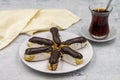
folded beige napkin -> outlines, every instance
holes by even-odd
[[[74,15],[69,11],[65,9],[45,9],[43,10],[38,10],[40,11],[36,14],[34,19],[30,21],[32,22],[21,32],[23,33],[27,33],[32,34],[37,31],[45,30],[49,30],[51,27],[56,25],[56,27],[59,27],[61,29],[65,29],[72,25],[72,24],[77,22],[79,19],[80,18]]]
[[[1,18],[0,23],[0,49],[2,49],[12,42],[20,33],[25,33],[31,35],[32,35],[36,32],[39,31],[43,31],[48,30],[52,27],[58,27],[60,29],[65,29],[67,28],[73,24],[80,20],[80,18],[76,16],[72,13],[69,11],[65,9],[47,9],[39,10],[35,9],[31,10],[32,9],[28,10],[24,9],[26,10],[8,10],[0,11],[0,20]]]

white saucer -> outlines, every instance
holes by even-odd
[[[88,39],[88,40],[96,42],[104,42],[112,40],[116,38],[116,33],[117,35],[116,29],[114,27],[110,28],[110,32],[107,38],[99,40],[95,39],[90,36],[89,31],[88,32],[89,27],[83,26],[85,27],[81,27],[81,32],[80,30],[81,35]]]

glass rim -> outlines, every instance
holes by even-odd
[[[97,9],[101,8],[105,9],[105,7],[101,7],[91,8],[95,5],[89,5],[89,10],[92,11],[95,9]],[[110,12],[113,10],[113,6],[110,5],[107,11]],[[96,13],[98,13],[97,11]]]

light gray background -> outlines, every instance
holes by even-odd
[[[18,36],[9,46],[4,49],[0,51],[0,80],[120,80],[120,34],[119,36],[120,32],[120,0],[113,0],[112,5],[114,8],[109,18],[110,22],[110,27],[114,27],[117,29],[117,33],[118,35],[116,39],[108,42],[103,43],[99,43],[89,42],[93,45],[94,51],[94,56],[90,63],[85,67],[77,71],[71,72],[71,73],[55,75],[42,73],[31,69],[31,68],[28,67],[20,60],[18,51],[21,44],[27,37],[28,36],[22,35]],[[88,8],[88,5],[94,2],[95,0],[0,0],[0,8],[1,10],[10,9],[34,9],[38,8],[42,9],[51,8],[51,9],[55,8],[59,9],[63,8],[67,9],[71,11],[82,19],[80,22],[74,25],[68,29],[66,31],[74,33],[80,35],[80,27],[84,26],[88,26],[90,24],[91,16],[90,12]],[[105,3],[109,0],[100,0],[100,3],[103,2]]]

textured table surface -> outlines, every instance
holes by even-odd
[[[116,28],[117,30],[117,38],[114,40],[108,42],[102,43],[89,42],[92,44],[92,45],[94,49],[94,55],[90,63],[85,67],[81,69],[70,73],[55,75],[42,73],[31,69],[31,68],[28,67],[20,60],[18,51],[21,44],[27,37],[28,36],[22,35],[18,36],[9,46],[4,49],[0,51],[0,80],[120,80],[120,30],[119,26],[120,28],[119,22],[120,24],[120,0],[113,0],[112,5],[114,8],[109,18],[110,22],[110,26],[112,26]],[[63,8],[67,9],[71,11],[75,14],[79,16],[82,20],[78,23],[74,25],[68,29],[66,31],[74,33],[80,35],[80,27],[90,24],[91,16],[88,6],[89,4],[93,3],[94,0],[0,0],[0,8],[1,10],[10,9],[31,9],[42,8],[40,9],[47,8],[54,8],[59,9]],[[102,0],[103,3],[105,0]],[[106,2],[109,1],[107,0],[106,0]]]

